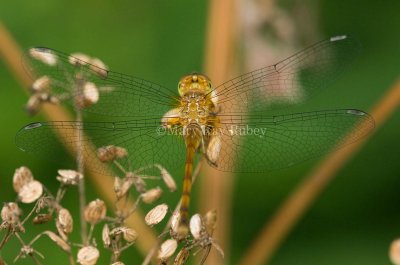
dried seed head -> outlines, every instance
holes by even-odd
[[[156,201],[161,197],[162,193],[162,192],[161,188],[157,187],[149,190],[141,195],[142,197],[142,201],[147,204],[150,204]]]
[[[74,53],[70,55],[68,59],[69,63],[76,66],[83,65],[87,65],[88,63],[91,59],[88,55],[81,53]]]
[[[29,168],[23,166],[17,169],[16,170],[13,177],[13,184],[14,190],[18,193],[23,186],[34,180],[33,176]]]
[[[104,219],[106,215],[106,207],[105,202],[99,199],[95,199],[97,200],[92,201],[86,206],[84,215],[87,222],[93,225]]]
[[[41,61],[41,62],[50,66],[52,66],[56,65],[58,61],[58,57],[56,56],[52,50],[45,48],[31,48],[29,51],[30,56],[35,59]]]
[[[98,102],[99,98],[99,93],[98,89],[94,83],[90,82],[86,82],[83,88],[84,107],[87,107],[92,105]]]
[[[207,147],[207,157],[209,161],[213,164],[217,164],[217,163],[221,149],[221,138],[218,136],[215,136],[211,137],[210,141]]]
[[[189,258],[190,253],[188,249],[186,248],[182,248],[177,255],[174,261],[174,265],[182,265],[186,264],[186,263]]]
[[[32,181],[21,187],[21,188],[18,193],[19,199],[20,197],[21,202],[26,203],[31,203],[37,200],[43,193],[43,187],[41,183],[35,180]]]
[[[19,219],[22,213],[22,212],[16,203],[12,202],[8,202],[10,203],[5,203],[1,211],[1,217],[3,221],[11,224],[15,224],[19,223]]]
[[[400,265],[400,239],[398,239],[393,241],[390,247],[390,250],[389,255],[392,263],[396,265]]]
[[[72,232],[73,228],[73,221],[72,217],[70,213],[67,209],[63,208],[59,210],[57,222],[60,226],[60,227],[65,234],[69,234]]]
[[[64,240],[54,233],[50,231],[46,231],[42,233],[46,235],[54,242],[66,252],[69,253],[71,252],[70,246]]]
[[[126,149],[124,148],[112,145],[108,145],[110,146],[105,146],[98,148],[97,153],[98,158],[103,162],[110,162],[114,160],[119,158],[123,158],[128,156],[128,153]]]
[[[51,81],[49,77],[47,76],[43,76],[34,81],[34,82],[31,87],[33,92],[46,92],[49,90]]]
[[[167,213],[168,209],[168,205],[164,204],[160,204],[152,209],[153,210],[149,211],[145,217],[145,221],[147,225],[152,226],[159,223],[163,220]]]
[[[211,210],[206,213],[203,218],[203,223],[208,234],[208,235],[212,235],[212,234],[216,227],[217,218],[217,214],[216,210]]]
[[[202,221],[200,214],[194,214],[190,220],[190,231],[193,236],[195,239],[199,239],[201,237],[201,233],[203,228]]]
[[[162,260],[166,260],[167,259],[173,255],[177,247],[177,241],[173,239],[169,239],[162,243],[162,244],[159,251],[158,258]]]
[[[83,177],[84,176],[80,173],[74,170],[58,170],[58,172],[59,176],[57,176],[57,180],[66,185],[77,185],[79,182]]]
[[[103,78],[106,78],[108,74],[108,68],[101,60],[97,58],[93,58],[90,62],[91,63],[90,67],[92,71],[93,71],[98,75]]]
[[[30,97],[26,105],[26,110],[28,113],[28,114],[32,116],[36,114],[39,110],[42,102],[39,95],[35,94],[31,96]]]
[[[32,221],[34,225],[39,224],[45,224],[49,222],[52,218],[52,215],[48,214],[38,214],[38,215],[34,217]]]
[[[92,265],[96,264],[100,254],[97,248],[96,248],[92,246],[87,246],[80,249],[77,256],[77,262],[81,264],[82,265]]]
[[[177,234],[178,233],[178,229],[180,222],[180,212],[178,211],[174,211],[173,215],[172,213],[171,222],[171,229],[173,233],[173,234]]]
[[[134,229],[126,227],[123,227],[122,230],[124,240],[130,243],[131,243],[135,242],[138,236],[137,232]]]
[[[103,243],[106,248],[109,248],[111,246],[110,233],[109,227],[108,224],[105,224],[103,227],[102,233],[102,237]]]
[[[172,192],[176,191],[177,187],[175,182],[171,175],[170,174],[165,168],[160,165],[156,165],[157,168],[159,168],[161,175],[161,176],[163,180],[170,192]]]

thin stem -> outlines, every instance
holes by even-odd
[[[94,228],[94,224],[91,224],[90,227],[89,234],[87,240],[87,244],[88,244],[93,234]]]
[[[40,199],[36,201],[35,205],[30,212],[21,223],[21,225],[25,225],[24,224],[32,215],[35,211],[37,207],[40,200]]]
[[[157,240],[156,244],[151,248],[142,264],[143,265],[149,265],[156,252],[161,242],[161,238],[159,237]],[[200,172],[201,167],[203,162],[203,159],[201,159],[197,165],[193,173],[192,178],[192,184],[194,184]],[[161,233],[161,235],[163,235],[167,233],[171,226],[172,220],[172,215]],[[181,201],[179,201],[175,207],[174,212],[178,211],[181,205]]]
[[[11,232],[11,230],[12,232],[11,227],[8,227],[7,231],[0,244],[0,251],[3,247],[8,241],[12,234]]]
[[[84,216],[84,210],[86,205],[85,188],[85,183],[84,178],[81,178],[78,184],[79,196],[80,219],[81,239],[83,244],[88,244],[87,231],[87,225]],[[78,138],[77,147],[77,171],[83,175],[84,173],[83,146],[83,133],[80,127],[81,126],[77,126],[76,133]],[[82,124],[82,113],[78,106],[76,108],[76,112],[77,116],[76,119],[77,123]]]

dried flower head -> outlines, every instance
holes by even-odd
[[[4,203],[4,205],[1,211],[1,217],[3,221],[8,223],[11,224],[15,224],[19,223],[20,217],[22,213],[22,212],[16,203],[12,202],[8,202],[10,203]]]
[[[400,265],[400,239],[397,239],[393,241],[390,247],[390,251],[389,254],[391,262],[396,265]]]
[[[161,197],[162,193],[162,192],[161,188],[157,187],[152,189],[151,189],[146,192],[142,194],[141,195],[143,203],[150,204],[156,201]]]
[[[185,247],[181,249],[177,255],[174,261],[174,265],[182,265],[186,264],[187,260],[188,260],[190,255],[190,251],[186,248]]]
[[[166,260],[167,259],[173,255],[177,248],[177,241],[173,239],[169,239],[162,243],[158,254],[158,258],[162,260]]]
[[[31,203],[35,201],[40,197],[42,196],[43,192],[43,187],[41,183],[35,180],[32,181],[21,187],[21,188],[18,193],[19,199],[20,197],[21,202],[26,203]]]
[[[57,180],[66,185],[77,185],[79,182],[83,177],[84,176],[80,173],[74,170],[61,170],[61,168],[58,172],[59,176],[57,176]]]
[[[165,168],[160,165],[154,165],[160,170],[161,176],[163,180],[170,192],[172,192],[176,191],[177,187],[175,182],[171,175],[170,174]]]
[[[45,92],[46,92],[49,90],[51,81],[49,77],[45,75],[35,80],[31,87],[32,91],[36,93]]]
[[[190,220],[190,231],[193,236],[195,239],[199,239],[201,236],[201,235],[203,228],[202,220],[200,214],[196,214],[192,216]]]
[[[109,248],[111,245],[110,232],[108,224],[105,224],[103,227],[102,233],[102,237],[103,243],[106,248]]]
[[[87,65],[88,63],[91,59],[88,55],[81,53],[74,53],[70,55],[68,59],[69,63],[76,66],[83,65]]]
[[[91,63],[90,67],[92,71],[93,71],[98,75],[103,78],[106,78],[108,75],[108,68],[101,60],[97,58],[93,58],[90,62]]]
[[[23,186],[34,180],[33,174],[32,173],[29,169],[29,168],[23,166],[21,167],[16,169],[16,170],[13,177],[13,184],[14,190],[18,193]]]
[[[126,149],[124,148],[112,145],[108,145],[110,146],[105,146],[98,148],[97,153],[98,158],[103,162],[111,162],[115,160],[116,159],[127,157],[128,153]]]
[[[146,224],[152,226],[159,223],[163,220],[166,215],[168,211],[168,205],[164,204],[160,204],[149,211],[145,217],[145,220]]]
[[[77,256],[77,262],[81,264],[82,265],[92,265],[96,264],[100,254],[97,248],[96,248],[92,246],[87,246],[80,249]]]
[[[58,213],[57,223],[59,228],[62,232],[66,234],[70,234],[72,232],[73,228],[73,221],[72,217],[70,213],[67,209],[63,208],[61,208]]]
[[[106,207],[105,202],[99,199],[95,199],[97,200],[92,201],[86,206],[84,214],[85,218],[85,220],[89,223],[93,225],[99,222],[105,218],[106,214]]]
[[[41,61],[41,62],[50,66],[52,66],[56,65],[58,61],[58,57],[54,54],[52,50],[45,48],[31,48],[29,51],[30,56],[35,59]]]

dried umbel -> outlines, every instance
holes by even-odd
[[[8,202],[10,203],[5,203],[1,211],[1,217],[4,223],[5,222],[15,225],[19,223],[20,219],[20,217],[22,213],[20,209],[17,204],[13,202]]]
[[[159,223],[163,220],[166,215],[168,211],[168,205],[164,204],[162,204],[155,207],[151,210],[149,211],[145,217],[145,221],[147,225],[152,226]]]
[[[50,66],[54,66],[56,65],[58,61],[58,57],[50,50],[46,48],[31,48],[29,51],[29,55],[33,58],[40,61],[45,64],[49,65]]]
[[[92,265],[96,264],[100,254],[97,248],[96,248],[92,246],[87,246],[80,249],[77,256],[78,259],[76,260],[82,265]]]
[[[93,225],[96,224],[105,218],[106,214],[106,207],[105,202],[99,199],[96,199],[88,204],[85,209],[84,215],[87,222]]]
[[[21,167],[16,169],[16,170],[13,177],[13,184],[14,190],[18,193],[22,187],[23,186],[34,180],[33,174],[32,173],[29,169],[29,168],[23,166]]]
[[[161,188],[157,187],[149,190],[141,195],[143,203],[150,204],[156,201],[161,197],[162,193],[162,192]]]
[[[173,239],[169,239],[162,243],[158,254],[158,258],[162,260],[166,260],[167,259],[173,255],[177,248],[177,241]]]
[[[395,265],[400,265],[400,239],[398,239],[393,241],[390,247],[390,251],[389,254],[391,262]]]
[[[25,185],[21,187],[21,188],[18,193],[18,196],[22,203],[31,203],[35,201],[41,197],[43,193],[43,187],[41,183],[35,180],[33,180]]]
[[[79,182],[83,177],[84,176],[80,173],[74,170],[58,170],[59,177],[58,175],[56,179],[65,185],[77,185]]]
[[[112,145],[108,145],[110,146],[105,146],[98,148],[97,153],[98,158],[103,162],[111,162],[117,159],[127,157],[128,153],[126,149],[124,148]]]
[[[63,232],[65,234],[69,234],[72,232],[73,228],[73,221],[72,217],[70,213],[67,209],[63,208],[61,209],[60,209],[58,213],[57,224],[57,228]]]

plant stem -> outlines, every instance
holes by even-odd
[[[7,231],[0,244],[0,251],[7,242],[8,241],[12,234],[11,232],[11,228],[9,226],[7,230]]]

